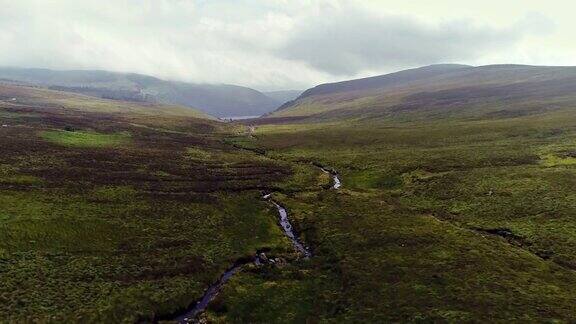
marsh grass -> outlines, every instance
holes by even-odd
[[[129,143],[130,135],[126,133],[116,134],[104,134],[86,131],[44,131],[39,135],[45,140],[59,145],[71,147],[76,147],[99,148],[120,146]]]
[[[240,151],[222,142],[236,129],[205,119],[199,119],[170,107],[117,103],[81,97],[67,98],[67,94],[28,89],[18,95],[18,104],[0,105],[0,122],[15,126],[0,128],[3,153],[0,157],[0,310],[0,322],[124,322],[151,321],[155,316],[169,314],[192,304],[212,282],[238,258],[251,256],[259,249],[266,248],[279,254],[291,253],[291,246],[276,223],[276,211],[261,199],[260,190],[268,190],[291,173],[274,161],[250,152]]]
[[[574,216],[576,212],[576,171],[574,162],[575,119],[572,112],[565,110],[532,116],[467,120],[444,118],[419,122],[355,121],[308,124],[258,126],[256,147],[269,155],[287,161],[315,161],[338,170],[344,187],[339,192],[295,193],[278,197],[287,208],[297,229],[314,250],[315,258],[310,265],[295,269],[287,268],[271,276],[270,287],[292,284],[298,287],[315,287],[307,290],[286,289],[280,302],[275,295],[262,299],[268,292],[253,293],[243,281],[236,280],[226,289],[219,307],[230,311],[224,313],[214,309],[211,315],[228,320],[265,321],[275,314],[267,311],[282,302],[283,314],[310,321],[388,322],[569,321],[575,316],[569,302],[576,297],[576,240]],[[251,315],[242,315],[231,308],[252,306]],[[261,274],[247,274],[246,282],[260,280]],[[503,237],[491,233],[510,233]]]

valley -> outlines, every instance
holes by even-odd
[[[0,324],[194,324],[537,323],[576,324],[576,56],[574,3],[570,1],[463,1],[251,0],[76,1],[0,0],[0,297]]]
[[[437,83],[455,70],[472,74],[466,66],[436,75],[438,67],[381,84],[373,89],[342,88],[304,97],[263,118],[224,123],[195,110],[179,106],[103,99],[79,94],[11,84],[0,84],[0,131],[3,153],[0,157],[0,272],[5,280],[0,289],[0,317],[9,322],[147,322],[204,321],[217,323],[386,322],[570,322],[574,315],[573,302],[576,297],[575,160],[576,125],[569,85],[541,92],[537,102],[523,95],[494,99],[494,93],[471,89],[462,97],[462,82]],[[555,85],[558,72],[541,72],[528,79],[524,67],[519,74],[506,73],[518,92],[526,94],[535,78],[545,78]],[[411,107],[405,101],[427,98]],[[505,90],[512,86],[498,77]],[[391,94],[376,98],[371,93]],[[385,103],[397,95],[392,106]]]
[[[304,241],[314,248],[315,255],[302,275],[302,269],[289,268],[275,271],[272,285],[269,275],[243,273],[231,280],[224,290],[213,316],[235,322],[263,322],[280,314],[287,314],[276,322],[329,321],[378,322],[447,321],[569,321],[573,313],[570,303],[576,292],[573,287],[576,274],[571,263],[575,259],[573,243],[573,165],[568,155],[574,139],[574,116],[568,110],[526,117],[467,121],[455,120],[404,123],[332,121],[321,124],[259,125],[255,133],[256,140],[246,140],[245,146],[256,145],[275,158],[302,163],[316,162],[332,166],[339,171],[344,187],[338,192],[286,194],[281,200],[301,228]],[[253,285],[264,285],[254,292]]]

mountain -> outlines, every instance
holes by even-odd
[[[289,101],[291,101],[295,99],[301,95],[303,91],[301,90],[283,90],[285,91],[280,91],[264,92],[265,95],[273,99],[281,104],[283,104]]]
[[[127,118],[134,114],[141,117],[146,116],[168,116],[186,118],[193,118],[207,120],[215,120],[215,118],[200,111],[189,107],[146,102],[142,102],[120,101],[94,97],[81,94],[51,90],[39,87],[33,87],[0,82],[0,108],[6,111],[17,109],[41,109],[46,110],[46,114],[52,113],[52,110],[63,110],[75,114],[79,112],[95,114],[110,114],[119,113]]]
[[[472,118],[497,116],[510,117],[538,113],[546,110],[575,107],[576,103],[576,67],[558,67],[511,65],[493,65],[476,67],[463,65],[434,65],[368,78],[320,85],[306,91],[294,101],[286,103],[269,116],[278,118],[327,120],[336,119],[390,118],[403,119],[421,119],[450,117],[459,117]]]
[[[0,79],[7,81],[13,81],[27,84],[43,86],[56,90],[75,92],[97,97],[120,100],[139,101],[181,105],[196,108],[208,114],[218,117],[256,115],[261,115],[271,111],[278,107],[282,102],[269,97],[258,91],[250,88],[232,85],[214,85],[167,81],[153,77],[139,74],[81,70],[61,71],[42,69],[0,68]]]

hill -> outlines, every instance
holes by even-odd
[[[306,91],[297,99],[284,105],[271,116],[276,117],[289,117],[293,119],[313,119],[320,120],[343,119],[388,118],[407,120],[451,117],[468,118],[499,116],[517,116],[538,113],[552,109],[570,108],[576,103],[576,67],[556,67],[509,65],[496,65],[475,67],[459,65],[435,65],[369,78],[321,85]]]
[[[63,109],[68,111],[83,112],[125,114],[127,117],[131,115],[151,115],[182,117],[188,117],[211,120],[215,118],[193,108],[174,105],[169,105],[154,103],[142,102],[122,101],[98,98],[80,94],[12,84],[8,84],[0,82],[0,100],[3,108],[28,106],[37,107],[41,107],[49,109]]]
[[[218,117],[255,115],[261,115],[273,110],[283,103],[267,96],[259,91],[245,87],[230,85],[214,85],[167,81],[145,75],[129,73],[118,73],[106,71],[93,71],[81,70],[59,71],[43,69],[0,68],[0,79],[33,85],[38,85],[57,90],[80,93],[92,96],[110,99],[143,102],[152,102],[193,107],[213,116]]]
[[[282,91],[278,91],[264,92],[265,95],[273,99],[282,104],[287,103],[285,102],[291,101],[297,98],[301,95],[303,91],[301,90],[284,90]]]

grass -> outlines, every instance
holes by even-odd
[[[156,315],[169,314],[192,303],[233,261],[265,248],[269,256],[290,260],[285,266],[250,267],[232,279],[205,316],[214,322],[267,322],[570,322],[574,317],[573,302],[576,297],[576,210],[574,148],[576,137],[575,118],[571,110],[559,110],[545,114],[501,119],[434,119],[416,122],[362,121],[258,126],[254,139],[247,136],[242,127],[169,114],[151,117],[140,113],[117,114],[109,111],[62,109],[36,99],[24,107],[0,106],[10,114],[0,114],[0,120],[12,126],[0,129],[4,154],[0,158],[0,302],[0,318],[8,322],[124,322],[149,321]],[[262,192],[270,192],[287,209],[295,229],[315,254],[310,260],[296,260],[292,246],[277,225],[277,210],[261,199]],[[344,189],[326,191],[331,179],[311,163],[338,170]],[[59,131],[70,124],[75,132]]]
[[[0,287],[0,319],[9,322],[120,322],[150,321],[154,316],[170,314],[191,304],[236,259],[252,255],[259,249],[266,248],[277,253],[292,253],[291,246],[276,223],[276,211],[261,199],[260,190],[271,190],[282,178],[291,176],[291,171],[274,161],[223,143],[224,137],[234,132],[234,128],[207,120],[179,115],[156,113],[150,116],[140,113],[145,107],[137,107],[138,112],[127,112],[120,115],[83,105],[82,111],[51,106],[53,98],[45,99],[42,94],[35,94],[34,100],[17,105],[0,103],[0,122],[11,126],[0,129],[3,151],[0,161],[0,268],[3,283]],[[75,131],[64,131],[69,126]]]
[[[344,187],[340,192],[293,192],[281,197],[305,241],[313,247],[316,256],[309,265],[273,271],[269,274],[244,273],[245,279],[232,281],[209,316],[220,320],[258,322],[273,321],[275,312],[265,310],[282,307],[280,322],[324,321],[333,322],[464,322],[489,321],[568,322],[575,316],[570,304],[576,296],[576,250],[574,214],[576,210],[576,197],[573,190],[576,178],[572,154],[575,135],[573,114],[567,109],[541,115],[502,119],[476,120],[443,119],[420,122],[389,123],[385,121],[258,126],[256,147],[277,159],[296,162],[315,161],[339,171]],[[247,283],[265,279],[268,286],[288,286],[276,296],[265,290],[252,292]],[[488,234],[499,229],[512,233],[509,237]],[[252,308],[248,316],[234,309]]]
[[[124,145],[128,143],[131,135],[125,133],[119,134],[102,134],[94,132],[70,131],[45,131],[41,133],[41,137],[45,140],[59,145],[71,147],[101,148],[110,147],[114,147]]]

